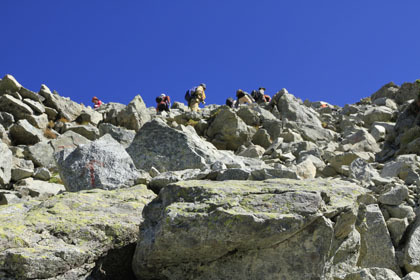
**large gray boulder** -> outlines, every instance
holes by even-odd
[[[355,217],[340,223],[340,228],[335,229],[334,224],[329,217],[357,211],[356,197],[364,192],[363,188],[341,181],[316,180],[302,181],[282,179],[261,182],[239,181],[211,182],[207,181],[186,181],[172,184],[161,190],[158,197],[143,210],[145,221],[140,228],[140,236],[133,262],[133,269],[138,279],[310,279],[332,279],[331,273],[339,273],[339,266],[356,262],[360,240],[354,230]],[[342,227],[348,229],[343,232]]]
[[[401,272],[397,264],[394,247],[389,234],[385,220],[379,207],[377,204],[366,205],[366,211],[362,223],[358,225],[358,229],[361,234],[361,238],[362,242],[361,246],[361,250],[359,258],[359,266],[367,268],[375,267],[388,268],[401,276]]]
[[[362,118],[365,123],[366,126],[369,127],[375,122],[387,122],[391,121],[395,111],[388,107],[384,106],[379,106],[377,107],[373,107],[369,109],[363,114]]]
[[[235,156],[230,152],[217,150],[215,146],[199,137],[193,129],[184,131],[174,129],[170,127],[161,119],[156,119],[147,123],[139,130],[132,143],[127,149],[137,168],[149,171],[153,166],[161,172],[170,171],[175,171],[187,169],[206,169],[214,163],[220,161],[230,167],[242,168],[249,164],[261,163],[259,160],[251,159]]]
[[[19,120],[16,124],[12,125],[10,129],[10,133],[11,139],[15,145],[23,144],[24,145],[32,145],[37,143],[43,140],[44,138],[41,132],[33,126],[26,120]]]
[[[136,134],[134,130],[129,130],[122,127],[118,127],[113,125],[109,123],[101,123],[98,128],[99,128],[100,136],[102,136],[106,134],[109,134],[116,140],[125,148],[126,148],[130,145],[134,138]]]
[[[49,198],[41,203],[35,200],[0,207],[0,279],[60,279],[65,280],[88,279],[93,270],[98,269],[107,274],[108,279],[134,279],[129,266],[132,253],[131,249],[138,237],[139,227],[143,219],[140,214],[143,207],[156,196],[144,186],[140,185],[131,188],[114,191],[106,191],[97,189],[76,193],[67,193]],[[100,258],[107,255],[114,256],[112,260],[117,268],[112,271]]]
[[[55,166],[54,155],[54,150],[51,144],[51,141],[44,141],[40,142],[35,144],[36,145],[26,146],[25,149],[25,157],[29,159],[34,163],[36,167],[44,167],[48,169],[54,169],[56,165]]]
[[[0,97],[0,107],[2,111],[12,114],[15,119],[17,120],[26,118],[34,113],[32,109],[26,104],[20,100],[10,95],[6,94]]]
[[[0,81],[0,95],[1,95],[7,92],[15,92],[19,91],[22,87],[16,80],[12,75],[6,74]]]
[[[10,183],[11,175],[11,169],[12,165],[11,164],[13,157],[12,153],[6,144],[4,143],[0,140],[0,188],[6,184]]]
[[[214,145],[219,149],[235,150],[245,143],[251,140],[252,135],[247,125],[241,118],[236,115],[234,111],[229,108],[225,107],[220,107],[215,114],[217,114],[214,119],[211,123],[207,130],[207,135],[211,140]]]
[[[404,261],[404,268],[409,272],[415,271],[420,273],[420,214],[418,209],[416,212],[417,217],[408,235],[408,240],[406,244],[405,250]]]
[[[109,190],[133,186],[140,175],[131,158],[120,144],[109,135],[105,135],[99,139],[88,144],[82,145],[73,150],[68,149],[64,149],[55,154],[55,157],[60,175],[68,191],[78,191],[86,189],[90,189],[99,188]]]
[[[81,105],[67,98],[60,96],[57,92],[52,93],[48,87],[42,84],[39,93],[40,95],[45,98],[44,105],[54,109],[59,113],[60,117],[64,118],[71,121],[75,120],[79,116],[82,111],[84,106]]]

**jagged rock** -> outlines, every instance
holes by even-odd
[[[98,128],[99,128],[100,136],[102,136],[106,134],[109,134],[116,140],[125,148],[128,148],[131,143],[133,140],[136,134],[134,130],[130,130],[120,127],[115,126],[109,123],[101,123]]]
[[[7,205],[21,202],[22,201],[20,193],[16,191],[4,190],[0,190],[0,206],[3,205]],[[1,273],[0,271],[0,275],[1,277]]]
[[[49,120],[55,121],[58,115],[57,109],[56,111],[55,109],[45,106],[44,109],[45,107],[45,112],[47,115]]]
[[[401,273],[396,261],[395,252],[384,218],[378,205],[376,204],[366,205],[366,211],[363,219],[361,223],[358,227],[358,230],[361,234],[362,240],[360,256],[358,261],[360,266],[366,268],[378,267],[390,269],[400,275]]]
[[[374,137],[365,129],[358,129],[353,133],[346,137],[341,143],[344,146],[349,146],[347,147],[343,147],[343,150],[347,150],[355,152],[371,152],[375,153],[380,151],[380,149]]]
[[[34,166],[33,161],[16,158],[13,159],[13,164],[11,172],[11,179],[16,182],[22,179],[24,179],[32,176],[34,172]]]
[[[402,205],[394,206],[384,205],[384,207],[390,215],[392,218],[396,218],[401,219],[407,218],[410,224],[416,217],[416,215],[412,207],[409,207],[411,206],[400,204]]]
[[[247,125],[252,126],[257,126],[261,125],[261,121],[259,117],[259,113],[251,108],[251,106],[242,106],[244,107],[240,107],[240,108],[237,112],[238,117],[240,117]]]
[[[276,120],[273,120],[269,119],[271,120],[264,120],[262,126],[269,134],[271,138],[271,139],[275,139],[279,138],[283,130],[283,124],[280,120],[274,119]]]
[[[118,254],[114,256],[114,264],[121,267],[125,265],[121,262],[128,260],[123,254],[125,248],[136,242],[138,235],[138,228],[143,219],[141,215],[133,215],[133,213],[141,213],[143,206],[156,196],[144,186],[138,186],[116,191],[106,191],[98,189],[77,193],[67,193],[52,197],[41,203],[34,200],[23,203],[0,207],[1,238],[0,243],[0,279],[43,279],[47,278],[68,279],[86,279],[91,273],[96,261],[113,250]],[[85,274],[70,278],[71,273],[80,269]],[[120,270],[120,277],[131,280],[130,275],[124,276],[124,271]],[[106,270],[105,264],[102,269]]]
[[[316,168],[316,172],[317,174],[321,172],[325,167],[326,165],[324,161],[321,158],[309,153],[302,152],[300,153],[298,158],[297,161],[298,164],[306,160],[310,160],[312,163]]]
[[[37,128],[41,129],[45,129],[47,127],[48,123],[48,117],[46,114],[43,114],[39,115],[31,115],[27,116],[26,120],[32,125]]]
[[[45,113],[45,109],[43,105],[39,102],[29,99],[23,99],[23,103],[24,103],[30,107],[33,111],[33,112],[37,114],[41,114]]]
[[[402,179],[402,180],[406,180],[408,176],[411,172],[416,172],[420,167],[419,161],[420,159],[418,155],[412,154],[402,155],[396,157],[395,161],[391,161],[385,164],[381,172],[381,177],[398,177]]]
[[[131,158],[120,144],[109,135],[105,135],[99,139],[88,144],[82,145],[73,150],[65,149],[56,153],[55,157],[61,178],[68,191],[78,191],[88,189],[99,188],[109,190],[133,186],[140,175],[136,169]]]
[[[56,152],[60,151],[64,149],[73,149],[79,146],[79,145],[86,144],[90,143],[90,141],[86,138],[79,134],[72,131],[66,131],[64,134],[60,135],[57,139],[51,140],[51,144],[53,148],[54,152]]]
[[[363,119],[363,120],[368,127],[374,123],[375,122],[390,122],[393,117],[394,111],[391,109],[385,106],[379,106],[377,107],[373,107],[364,112]]]
[[[57,93],[52,93],[45,85],[41,85],[41,88],[39,92],[40,95],[45,98],[44,103],[45,106],[50,107],[54,109],[58,112],[61,117],[71,121],[75,120],[80,114],[83,108],[83,106],[73,101],[68,98],[62,97]]]
[[[311,179],[315,178],[317,169],[310,159],[307,159],[297,164],[297,173],[300,178],[305,179]]]
[[[377,143],[378,142],[385,140],[386,132],[386,128],[382,126],[376,125],[372,125],[370,132],[372,136],[373,136]]]
[[[216,180],[218,181],[237,180],[247,180],[250,178],[251,172],[247,170],[237,168],[233,168],[231,169],[221,170],[217,176]]]
[[[76,125],[74,126],[70,126],[66,128],[65,127],[65,131],[69,131],[69,130],[81,135],[89,140],[93,141],[94,140],[99,138],[100,137],[100,133],[98,128],[94,126],[90,125]]]
[[[385,106],[393,110],[397,110],[398,108],[397,104],[392,99],[384,97],[373,100],[373,104],[374,104],[378,106]]]
[[[408,274],[403,278],[401,279],[404,280],[420,280],[420,273],[415,272],[411,272]]]
[[[5,112],[0,112],[0,124],[4,126],[4,128],[8,129],[15,121],[13,115],[9,113]]]
[[[11,163],[13,158],[12,153],[9,149],[7,145],[1,141],[0,142],[0,156],[1,154],[0,161],[0,187],[5,185],[9,183],[11,178]]]
[[[211,142],[219,149],[224,149],[235,150],[245,143],[247,143],[252,137],[252,136],[245,122],[234,113],[231,109],[225,107],[218,110],[217,114],[214,119],[210,124],[207,130],[207,136],[212,140]]]
[[[354,185],[340,181],[325,181],[321,180],[299,181],[282,179],[262,182],[240,181],[225,181],[220,183],[201,181],[186,181],[173,184],[161,190],[158,197],[143,210],[145,221],[140,228],[140,236],[133,262],[133,269],[138,279],[185,279],[193,275],[202,279],[284,279],[323,278],[330,264],[329,259],[334,250],[331,243],[335,241],[333,223],[326,217],[333,213],[340,214],[341,210],[355,208],[356,197],[365,191]],[[350,258],[357,252],[348,252],[344,258]],[[328,204],[324,203],[323,198],[329,200]]]
[[[239,155],[240,156],[254,158],[261,158],[265,151],[266,150],[262,147],[258,145],[252,145],[237,155]]]
[[[34,92],[23,87],[19,90],[20,97],[21,95],[24,100],[27,99],[29,99],[38,103],[42,103],[45,99],[40,95]]]
[[[377,99],[382,98],[384,97],[394,99],[395,101],[395,98],[398,92],[400,87],[395,84],[396,83],[391,82],[381,87],[378,91],[371,95],[371,100],[374,101]]]
[[[127,149],[138,169],[148,170],[153,166],[161,172],[182,170],[187,169],[205,169],[214,163],[218,161],[222,162],[231,168],[241,168],[248,164],[261,164],[262,162],[255,159],[248,159],[247,163],[245,158],[236,156],[226,151],[219,151],[210,143],[203,140],[192,130],[192,132],[185,132],[171,128],[161,120],[156,119],[145,124],[139,131],[131,144]],[[155,139],[159,139],[158,145]]]
[[[303,141],[303,138],[298,133],[291,131],[284,131],[278,136],[284,139],[282,140],[286,143],[299,142]]]
[[[409,224],[407,218],[402,219],[394,218],[389,218],[386,223],[392,239],[394,245],[397,247],[403,236]]]
[[[401,280],[401,278],[393,271],[386,268],[375,267],[371,268],[367,268],[359,270],[358,271],[347,274],[344,280]]]
[[[396,186],[389,191],[379,196],[378,201],[382,203],[383,204],[390,205],[394,205],[394,206],[402,204],[408,197],[409,193],[408,192],[408,188],[405,186]]]
[[[420,222],[419,209],[416,212],[416,220],[412,226],[408,236],[407,235],[407,240],[405,249],[404,262],[404,267],[408,273],[414,271],[420,273]]]
[[[48,169],[54,169],[55,167],[55,163],[53,155],[54,154],[54,150],[50,142],[44,141],[37,143],[34,145],[25,147],[25,151],[24,153],[26,158],[30,159],[35,165],[37,167],[44,167]]]
[[[360,158],[356,158],[350,165],[350,177],[367,184],[370,184],[374,178],[379,178],[380,176],[377,170],[370,165],[369,163],[362,159]]]
[[[48,197],[53,196],[65,191],[64,185],[55,183],[51,183],[39,180],[35,180],[32,178],[27,178],[22,180],[17,184],[14,185],[14,189],[24,196],[39,197],[44,199]]]
[[[267,148],[271,146],[272,143],[271,138],[266,129],[262,128],[261,128],[257,130],[252,139],[252,143],[253,143],[256,145],[262,146],[263,148]]]
[[[20,100],[15,98],[10,95],[7,94],[5,95],[0,96],[0,108],[2,108],[2,111],[12,114],[16,120],[25,119],[28,115],[32,115],[33,114],[33,110],[27,105]]]
[[[156,193],[159,193],[160,190],[168,185],[179,181],[190,180],[197,180],[204,179],[208,173],[204,173],[198,169],[188,169],[180,171],[170,171],[158,174],[153,177],[148,185],[148,187]]]
[[[50,180],[51,176],[51,174],[49,170],[47,168],[43,167],[39,167],[34,170],[33,178],[41,180],[46,181]]]
[[[19,120],[16,124],[12,125],[10,129],[10,135],[12,139],[13,143],[17,144],[16,145],[20,144],[27,145],[33,145],[43,140],[44,138],[40,131],[33,126],[26,120]]]
[[[8,136],[8,133],[3,126],[3,125],[0,124],[0,141],[1,141],[6,144],[9,145],[11,145],[11,141]]]
[[[82,110],[81,114],[77,117],[75,121],[80,124],[84,124],[83,125],[91,123],[92,124],[96,126],[103,120],[103,115],[98,112],[94,110],[89,107],[87,107]]]
[[[355,159],[359,158],[359,155],[355,153],[351,152],[344,152],[346,153],[341,153],[334,155],[326,160],[330,163],[330,166],[337,172],[343,174],[341,173],[346,173],[344,168],[342,167],[349,166]]]
[[[121,105],[123,106],[115,105],[111,110],[104,119],[104,122],[109,122],[113,124],[118,126],[122,126],[128,129],[138,131],[144,124],[150,120],[150,116],[147,112],[146,107],[140,95],[137,95],[127,106]]]
[[[6,91],[11,92],[15,92],[19,91],[22,87],[16,80],[12,75],[6,74],[0,81],[0,95],[5,93]]]

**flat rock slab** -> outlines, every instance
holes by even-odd
[[[146,204],[156,196],[143,185],[139,185],[128,189],[113,191],[106,191],[97,189],[78,193],[65,193],[51,198],[41,203],[34,200],[27,202],[4,206],[0,206],[0,279],[41,279],[55,277],[90,264],[94,266],[95,261],[111,249],[118,249],[135,242],[138,236],[139,225],[142,221],[141,211]]]
[[[331,247],[334,237],[334,226],[330,219],[350,210],[357,212],[358,207],[356,200],[358,195],[365,193],[365,190],[353,184],[337,180],[305,180],[277,179],[264,181],[227,181],[221,182],[199,181],[185,181],[171,184],[160,191],[159,196],[143,210],[145,221],[140,230],[140,236],[133,262],[133,269],[139,279],[322,279],[328,269]]]

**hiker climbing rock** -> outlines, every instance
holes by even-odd
[[[186,92],[185,97],[185,98],[188,103],[188,107],[192,110],[190,111],[198,112],[199,110],[199,105],[200,103],[205,104],[205,100],[206,96],[205,94],[206,86],[203,82],[200,85],[191,89]]]
[[[92,98],[92,102],[94,103],[94,109],[98,109],[102,104],[102,101],[100,100],[95,96]]]
[[[265,94],[265,90],[267,90],[263,87],[261,87],[257,90],[253,90],[251,93],[252,98],[254,99],[256,103],[260,104],[263,103],[272,101],[270,96]]]
[[[231,108],[234,108],[237,102],[237,101],[233,99],[235,98],[230,97],[226,99],[226,103],[225,104]]]
[[[156,111],[159,113],[163,111],[169,112],[170,110],[171,100],[170,102],[170,97],[163,93],[157,97],[156,100],[157,105],[156,107]]]
[[[236,104],[236,108],[237,107],[242,104],[252,104],[254,101],[252,97],[247,93],[242,90],[243,89],[238,89],[236,93],[237,100]]]

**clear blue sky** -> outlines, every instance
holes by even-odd
[[[320,0],[292,1],[268,0],[248,1],[174,0],[103,1],[90,0],[68,1],[46,0],[1,0],[0,75],[11,74],[25,87],[38,92],[41,83],[76,101],[90,104],[91,97],[95,95],[105,102],[120,102],[126,104],[137,94],[141,94],[148,106],[154,106],[154,98],[163,92],[181,102],[187,89],[202,82],[207,84],[207,103],[221,104],[239,88],[250,91],[264,85],[270,95],[284,87],[300,98],[314,101],[323,100],[340,105],[357,102],[361,98],[368,96],[388,82],[393,81],[399,84],[420,78],[420,1],[361,0],[355,1]]]

